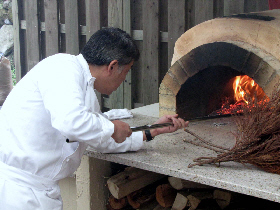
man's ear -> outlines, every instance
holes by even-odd
[[[113,62],[112,60],[108,66],[108,71],[110,74],[114,72],[116,70],[118,70],[118,61],[117,60],[113,60]]]

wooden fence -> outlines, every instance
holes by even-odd
[[[109,97],[105,96],[100,97],[103,106],[110,109],[115,108],[126,108],[130,109],[142,105],[146,105],[158,102],[159,95],[158,91],[160,83],[170,66],[175,41],[188,29],[204,21],[215,18],[233,14],[267,10],[269,9],[268,0],[13,0],[14,48],[14,57],[16,69],[17,80],[20,80],[33,66],[46,57],[56,53],[63,53],[78,54],[86,42],[93,33],[102,27],[109,26],[118,27],[128,32],[136,41],[139,47],[141,55],[140,60],[135,63],[133,68],[128,74],[126,79],[118,90]]]

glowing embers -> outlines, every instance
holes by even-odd
[[[211,114],[217,114],[221,115],[228,114],[233,114],[242,113],[243,111],[243,107],[246,106],[254,106],[254,103],[261,103],[265,101],[269,101],[269,98],[268,98],[263,90],[253,79],[246,75],[241,75],[243,76],[236,76],[233,81],[232,86],[234,93],[234,103],[230,103],[230,102],[229,98],[225,98],[222,107],[218,110]]]

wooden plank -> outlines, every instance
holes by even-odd
[[[37,0],[28,0],[30,1],[26,1],[26,9],[25,7],[26,13],[26,33],[27,41],[26,39],[27,59],[27,71],[28,71],[33,67],[40,61],[39,36],[38,8],[38,4]]]
[[[174,52],[174,48],[176,40],[186,31],[186,22],[184,17],[186,16],[186,5],[185,0],[175,0],[177,1],[172,0],[168,0],[168,66],[172,65],[171,64],[172,57]]]
[[[76,0],[66,0],[65,3],[65,22],[66,42],[66,53],[77,55],[79,52],[79,34],[78,15],[78,1]]]
[[[135,41],[143,41],[143,30],[132,30],[130,34]],[[168,42],[168,32],[166,32],[160,31],[160,42]],[[80,25],[79,27],[80,35],[87,35],[87,26]],[[59,24],[59,33],[63,34],[67,33],[65,31],[65,24]],[[19,21],[21,22],[20,28],[26,30],[26,21],[24,20]],[[41,31],[45,31],[45,22],[41,22],[40,32]]]
[[[187,7],[186,11],[187,11],[186,15],[187,29],[189,29],[193,27],[194,25],[195,27],[195,9],[194,4],[195,6],[194,0],[187,1]]]
[[[122,29],[123,27],[123,18],[122,14],[123,6],[123,0],[108,0],[108,26],[117,27]]]
[[[86,38],[86,40],[87,42],[92,35],[92,34],[99,30],[101,27],[101,0],[86,0],[85,5],[86,3],[86,34],[85,32]],[[102,98],[100,93],[98,92],[96,92],[97,97],[101,108],[102,106],[103,108],[102,102]],[[83,34],[82,32],[81,34]]]
[[[127,75],[125,80],[123,83],[123,107],[129,109],[133,108],[132,105],[132,81],[131,77],[132,77],[131,71],[133,70],[130,70]],[[131,5],[130,0],[123,0],[123,30],[127,32],[127,33],[131,35]]]
[[[224,15],[226,16],[236,14],[244,13],[244,0],[224,0]]]
[[[59,51],[63,53],[67,52],[66,51],[66,46],[65,29],[65,5],[64,1],[66,0],[60,0],[58,1],[59,13],[60,30],[61,31],[63,27],[64,31],[64,34],[60,33],[60,47]]]
[[[108,3],[108,26],[117,27],[121,29],[123,28],[123,18],[122,14],[123,8],[123,0],[109,0]],[[109,98],[110,100],[110,107],[106,107],[108,108],[113,109],[119,109],[124,108],[124,84],[122,83],[118,89],[111,94]]]
[[[57,1],[49,0],[44,0],[45,18],[45,29],[46,49],[46,57],[55,54],[59,52],[59,31],[58,12],[58,5]]]
[[[253,12],[269,10],[269,5],[268,0],[267,1],[261,0],[245,0],[244,5],[244,12],[249,13],[249,12]]]
[[[222,17],[224,14],[224,0],[214,0],[214,7],[213,16],[214,18],[218,17]]]
[[[195,25],[196,25],[203,22],[208,20],[213,19],[214,4],[213,0],[195,0],[194,4],[195,10]]]
[[[143,22],[145,23],[143,26],[143,71],[142,86],[143,94],[142,96],[144,105],[152,104],[153,103],[157,103],[159,99],[159,94],[158,90],[159,86],[159,16],[158,18],[159,10],[159,2],[156,0],[145,0],[143,7]]]
[[[100,15],[101,9],[101,0],[86,0],[86,36],[86,40],[88,41],[92,34],[101,28],[101,19]]]
[[[20,20],[19,15],[18,0],[13,0],[12,3],[13,11],[12,9],[13,15],[13,23],[14,41],[14,62],[16,74],[16,79],[17,83],[21,78],[22,76],[21,67],[21,61],[20,52],[21,48],[20,41]]]

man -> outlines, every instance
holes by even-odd
[[[101,112],[94,90],[109,95],[123,82],[130,68],[139,57],[139,51],[130,36],[120,29],[114,28],[104,28],[95,33],[90,39],[78,56],[66,54],[59,54],[46,58],[40,62],[22,78],[6,99],[0,112],[0,210],[13,210],[24,209],[28,210],[43,209],[49,210],[62,209],[62,202],[58,185],[58,181],[72,174],[79,166],[83,153],[88,145],[101,152],[117,152],[136,151],[141,148],[144,141],[162,133],[173,132],[180,128],[187,126],[187,122],[174,115],[162,117],[156,123],[173,122],[174,126],[164,128],[154,129],[149,133],[136,132],[132,133],[128,124],[118,120],[110,121]],[[67,143],[65,139],[69,139],[73,143]]]

